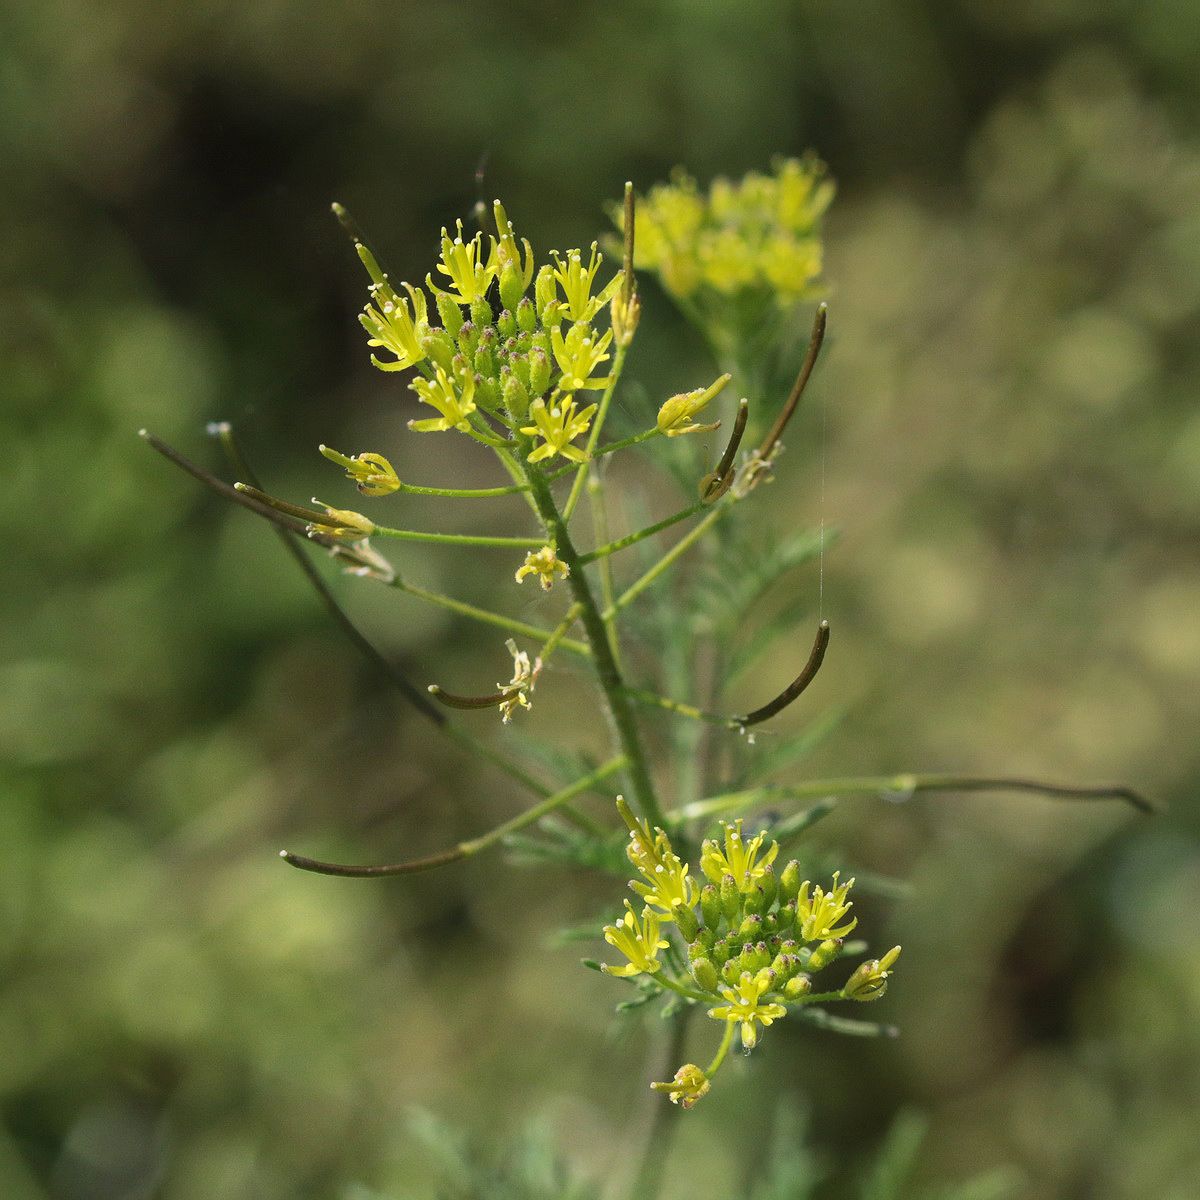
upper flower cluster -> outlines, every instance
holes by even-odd
[[[705,292],[726,298],[747,293],[761,293],[785,308],[809,296],[822,271],[821,221],[835,191],[818,160],[778,160],[771,175],[753,172],[735,183],[720,177],[702,194],[693,178],[681,170],[673,174],[671,183],[656,186],[638,203],[636,266],[658,273],[666,290],[681,301],[701,298]]]
[[[439,415],[409,423],[419,432],[458,430],[486,440],[495,434],[483,414],[535,441],[528,457],[533,461],[559,456],[578,462],[587,457],[575,441],[588,430],[597,406],[580,404],[575,393],[602,390],[609,381],[604,369],[614,337],[614,330],[595,327],[621,286],[621,271],[602,286],[599,280],[603,259],[594,243],[586,255],[578,249],[551,252],[550,261],[537,268],[529,241],[518,238],[499,200],[494,207],[498,236],[467,236],[460,221],[453,232],[442,229],[440,262],[424,281],[440,324],[433,321],[427,292],[406,282],[395,289],[366,245],[356,240],[356,249],[371,278],[371,298],[360,316],[376,366],[383,371],[419,370],[410,388]]]

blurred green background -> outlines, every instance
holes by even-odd
[[[823,1195],[843,1194],[902,1108],[930,1114],[919,1175],[942,1182],[1010,1163],[1024,1196],[1192,1200],[1200,1190],[1200,741],[1200,325],[1200,7],[1187,0],[743,0],[734,3],[513,4],[6,0],[0,5],[0,417],[5,445],[0,643],[0,1195],[7,1200],[257,1200],[436,1196],[440,1169],[412,1135],[407,1114],[420,1105],[486,1146],[540,1116],[575,1170],[615,1190],[644,1123],[652,1020],[612,1018],[613,989],[549,935],[614,903],[610,883],[517,870],[498,856],[403,881],[336,881],[287,870],[279,846],[376,862],[437,849],[515,812],[523,799],[497,774],[438,741],[355,657],[264,527],[204,494],[136,439],[143,424],[216,468],[206,421],[231,418],[273,490],[349,503],[354,494],[315,453],[315,443],[390,453],[404,479],[486,481],[470,448],[404,434],[410,403],[396,379],[371,370],[355,318],[365,281],[327,206],[343,200],[399,276],[424,274],[440,227],[496,194],[538,249],[590,242],[626,177],[644,189],[680,162],[704,180],[814,148],[840,184],[827,227],[832,339],[769,506],[781,529],[828,519],[843,535],[825,562],[825,610],[836,629],[818,700],[850,705],[850,717],[795,776],[907,769],[1034,773],[1069,782],[1130,781],[1171,806],[1150,821],[1118,808],[987,797],[845,802],[817,837],[851,863],[912,880],[909,900],[867,906],[872,926],[905,946],[896,985],[876,1012],[904,1029],[886,1046],[781,1026],[682,1123],[668,1196],[752,1196],[760,1150],[799,1108],[828,1172]],[[420,681],[491,676],[495,639],[367,583],[345,581],[346,603],[381,647]],[[645,280],[647,319],[629,369],[657,397],[712,377],[701,345]],[[514,563],[433,548],[401,556],[413,578],[481,602],[507,586]],[[505,530],[505,507],[448,516],[411,500],[411,521]],[[532,727],[575,741],[571,705],[533,713]],[[805,612],[815,612],[816,566],[795,582]]]

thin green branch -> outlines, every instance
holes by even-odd
[[[591,459],[610,408],[613,395],[624,368],[628,350],[628,346],[619,346],[614,355],[612,368],[598,406],[585,446],[588,460],[584,462],[574,480],[562,513],[564,521],[569,522],[578,503],[584,484],[587,479]]]
[[[559,630],[549,630],[475,606],[446,595],[416,586],[397,577],[388,585],[413,597],[479,622],[530,638],[540,643],[545,643],[554,638]],[[559,635],[555,644],[583,657],[590,657],[592,652],[586,643]]]
[[[656,534],[710,507],[702,501],[683,509],[662,520],[607,544],[599,546],[581,556],[581,562],[587,564],[605,558]]]
[[[347,877],[377,877],[409,874],[431,869],[471,857],[494,845],[508,835],[526,827],[566,804],[575,797],[589,790],[627,765],[624,756],[617,756],[586,776],[546,798],[518,815],[476,838],[461,842],[445,851],[395,864],[371,865],[344,864],[315,859],[281,850],[280,857],[294,867],[315,873]]]

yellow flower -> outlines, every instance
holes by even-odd
[[[419,398],[439,411],[443,415],[437,418],[409,421],[409,428],[418,431],[444,431],[454,428],[466,432],[470,426],[468,418],[476,409],[474,398],[475,384],[474,375],[468,370],[456,373],[453,381],[441,366],[436,366],[434,380],[417,377],[412,382],[409,387],[418,394]]]
[[[514,639],[508,639],[505,644],[514,660],[513,678],[507,683],[498,683],[497,687],[506,696],[499,706],[503,724],[509,723],[518,706],[527,710],[533,706],[527,695],[534,690],[537,678],[542,666],[542,659],[537,658],[531,663],[527,652],[518,650]]]
[[[880,960],[869,960],[860,964],[842,989],[842,998],[862,1002],[873,1001],[883,996],[887,989],[887,981],[892,973],[890,969],[900,954],[901,946],[895,946]]]
[[[616,925],[605,926],[603,930],[604,939],[629,959],[627,964],[617,967],[602,964],[601,969],[608,974],[627,977],[645,973],[654,973],[661,969],[661,965],[657,960],[657,951],[668,946],[668,941],[659,938],[660,918],[648,908],[643,909],[641,919],[636,918],[629,900],[624,900],[626,912]]]
[[[737,987],[721,986],[721,993],[729,1003],[708,1010],[712,1018],[741,1023],[741,1037],[743,1047],[748,1050],[754,1047],[757,1039],[756,1022],[767,1028],[774,1020],[786,1016],[786,1009],[778,1003],[760,1004],[760,998],[768,988],[770,980],[769,972],[761,971],[754,975],[746,971],[741,974]]]
[[[438,295],[448,295],[456,303],[468,305],[484,297],[492,281],[500,271],[496,242],[491,239],[491,249],[486,264],[483,260],[483,245],[482,234],[478,233],[469,241],[464,241],[461,219],[457,224],[457,235],[452,239],[443,227],[441,242],[441,261],[436,268],[450,279],[454,291],[443,290],[434,283],[431,275],[427,275],[426,282],[430,290]]]
[[[552,546],[546,545],[536,552],[531,551],[526,554],[525,562],[515,573],[515,581],[520,584],[526,575],[533,574],[538,577],[543,590],[551,590],[557,570],[564,579],[569,575],[569,568],[567,564],[559,560]]]
[[[347,476],[364,495],[379,496],[389,494],[399,489],[401,485],[395,470],[389,461],[379,453],[367,452],[352,456],[346,456],[324,445],[319,445],[319,452],[325,457],[343,468]]]
[[[719,423],[700,425],[692,421],[693,416],[702,410],[730,381],[732,375],[725,373],[707,387],[676,395],[667,400],[660,408],[657,418],[657,429],[671,438],[694,432],[709,432],[718,428]]]
[[[592,404],[576,414],[576,402],[573,397],[560,397],[549,409],[544,399],[539,398],[531,404],[529,414],[535,425],[520,428],[522,433],[529,436],[540,436],[544,441],[528,455],[528,461],[536,462],[558,454],[572,461],[587,462],[587,453],[570,442],[587,431],[598,405]]]
[[[375,524],[364,515],[351,510],[345,510],[332,507],[314,498],[312,504],[319,505],[325,510],[327,522],[312,522],[309,526],[310,531],[333,537],[361,538],[370,536],[375,530]]]
[[[762,830],[746,843],[742,833],[742,819],[738,818],[732,826],[724,822],[724,850],[715,840],[707,839],[702,843],[701,870],[714,883],[719,884],[726,874],[732,875],[739,891],[750,891],[756,886],[778,854],[778,842],[772,841],[760,862],[757,857],[767,835]]]
[[[685,1109],[690,1109],[710,1091],[711,1084],[705,1072],[693,1063],[679,1067],[671,1081],[650,1083],[651,1088],[667,1094],[671,1102]]]
[[[811,898],[809,892],[811,884],[807,880],[801,885],[797,899],[797,922],[804,941],[820,941],[844,938],[857,926],[857,918],[837,928],[837,922],[847,914],[852,906],[852,902],[845,899],[854,882],[853,878],[839,885],[839,872],[834,872],[832,889],[827,893],[819,885],[812,888]]]
[[[581,253],[578,249],[568,250],[565,260],[555,251],[551,252],[555,262],[554,278],[560,286],[565,299],[558,309],[574,323],[588,323],[614,295],[622,280],[619,272],[600,293],[593,297],[591,291],[595,278],[603,259],[599,253],[597,243],[593,242],[590,249],[590,258],[587,268],[583,266]]]
[[[606,352],[614,337],[611,328],[598,341],[591,336],[588,326],[573,325],[565,338],[558,327],[552,330],[551,341],[553,356],[563,376],[558,385],[565,394],[581,390],[593,390],[605,388],[609,378],[594,377],[592,373],[599,365],[608,360],[609,356]]]
[[[385,349],[396,356],[396,362],[382,361],[373,354],[370,359],[378,369],[389,372],[405,370],[424,360],[426,356],[421,341],[429,332],[425,294],[406,283],[402,285],[408,293],[408,299],[399,296],[381,276],[381,282],[372,286],[373,300],[368,303],[359,317],[360,322],[369,335],[368,346]]]

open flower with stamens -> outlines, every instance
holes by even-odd
[[[437,295],[448,295],[455,303],[468,305],[484,297],[491,283],[498,273],[499,265],[496,243],[493,238],[487,261],[483,260],[484,251],[482,233],[477,233],[470,241],[465,241],[461,219],[457,224],[457,233],[453,239],[443,227],[441,259],[437,269],[449,278],[453,290],[445,290],[435,285],[431,274],[426,277],[427,287]]]
[[[547,545],[536,551],[529,551],[526,555],[524,563],[515,573],[515,580],[519,585],[528,574],[537,576],[543,590],[550,591],[555,580],[555,571],[563,578],[567,578],[570,572],[567,564],[558,559],[554,547]]]
[[[368,303],[359,317],[360,322],[369,335],[368,346],[381,348],[396,356],[396,361],[383,361],[372,353],[371,361],[380,370],[390,372],[405,370],[424,360],[426,356],[422,341],[430,331],[425,294],[407,284],[402,285],[408,294],[408,298],[398,295],[384,279],[372,287],[372,302]]]
[[[624,900],[626,912],[616,925],[604,926],[603,933],[605,940],[625,955],[629,962],[617,967],[601,963],[601,969],[608,974],[625,977],[646,973],[651,974],[660,970],[661,966],[657,959],[658,951],[667,947],[669,942],[659,937],[660,918],[648,907],[643,910],[640,920],[635,916],[630,901]]]
[[[563,376],[558,385],[562,392],[571,393],[580,390],[595,390],[604,388],[608,383],[608,377],[593,377],[592,372],[610,357],[606,352],[613,339],[613,333],[611,329],[597,340],[586,325],[573,325],[565,337],[559,328],[552,329],[551,344],[554,358]]]
[[[598,251],[598,244],[593,242],[590,249],[590,258],[587,267],[583,265],[581,252],[577,249],[569,250],[564,257],[555,251],[550,252],[556,262],[553,276],[565,297],[558,310],[574,323],[588,323],[613,296],[623,280],[620,272],[595,297],[591,294],[596,275],[603,260]]]
[[[399,489],[401,485],[394,467],[383,455],[373,452],[365,452],[351,456],[346,456],[327,446],[321,445],[317,448],[323,456],[343,468],[348,478],[355,483],[361,493],[373,496],[387,495]]]
[[[544,440],[528,456],[528,461],[534,462],[560,455],[574,462],[586,462],[588,456],[583,449],[571,444],[574,439],[587,432],[598,405],[592,404],[577,413],[575,398],[560,396],[549,408],[543,398],[536,399],[530,407],[529,414],[535,424],[520,429],[527,436],[539,436]]]
[[[537,678],[542,666],[541,657],[537,658],[531,663],[527,652],[519,650],[513,639],[507,639],[505,644],[514,660],[513,678],[507,683],[498,683],[497,687],[505,698],[499,705],[502,720],[505,724],[509,723],[518,706],[527,710],[532,707],[529,695],[535,688]]]
[[[409,421],[409,428],[420,432],[445,431],[454,428],[465,432],[470,428],[469,417],[477,409],[474,401],[475,383],[474,375],[469,370],[455,371],[453,380],[441,366],[436,366],[433,380],[417,377],[409,385],[422,401],[437,409],[442,415],[438,418]]]
[[[858,922],[856,918],[841,926],[837,924],[849,911],[853,903],[846,898],[855,881],[853,877],[844,884],[839,883],[840,872],[834,872],[832,889],[827,893],[820,885],[814,886],[807,880],[801,885],[797,899],[797,924],[804,941],[820,941],[844,938],[855,928]]]
[[[702,388],[672,396],[660,408],[657,418],[657,429],[670,438],[696,432],[710,432],[718,428],[719,423],[697,424],[691,419],[698,413],[722,390],[731,379],[731,374],[725,373],[706,388]]]
[[[778,1003],[761,1004],[760,999],[770,986],[770,973],[764,970],[753,975],[749,972],[743,972],[736,987],[722,986],[721,993],[729,1003],[708,1010],[710,1017],[731,1022],[740,1022],[742,1045],[747,1051],[755,1046],[757,1038],[756,1023],[768,1027],[773,1021],[786,1015],[786,1009]]]
[[[695,883],[689,878],[689,866],[683,863],[677,855],[669,851],[650,869],[639,867],[648,883],[631,882],[630,886],[646,903],[662,910],[666,920],[674,920],[681,910],[691,909],[696,899]]]
[[[778,842],[772,841],[760,861],[758,856],[766,839],[766,831],[761,831],[747,842],[742,833],[743,822],[740,817],[731,825],[724,821],[724,847],[711,838],[702,843],[701,870],[715,884],[720,884],[725,875],[732,875],[739,892],[752,890],[762,878],[778,853]]]

